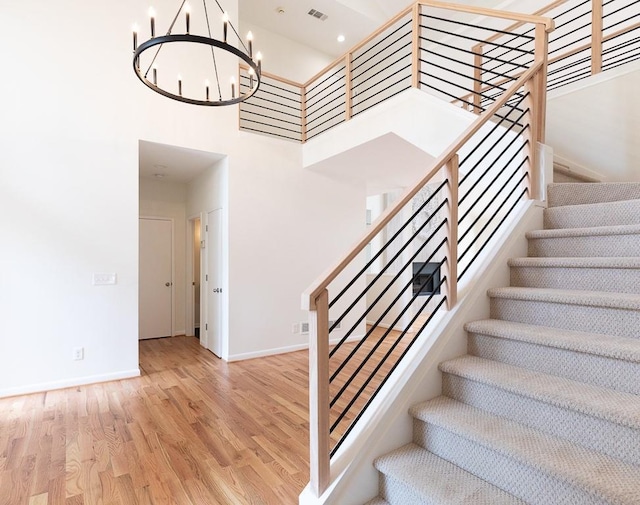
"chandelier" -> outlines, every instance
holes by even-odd
[[[147,87],[164,96],[181,102],[205,106],[220,106],[236,104],[248,99],[258,90],[261,80],[261,53],[253,54],[253,37],[250,31],[247,35],[245,44],[219,3],[215,0],[220,13],[219,23],[213,28],[222,31],[221,37],[215,38],[212,34],[212,27],[206,0],[202,0],[202,16],[198,20],[202,31],[207,35],[196,35],[191,33],[192,23],[192,8],[185,0],[182,1],[165,35],[156,35],[156,13],[153,7],[149,9],[150,38],[138,45],[139,26],[133,25],[133,67],[137,76]],[[248,85],[236,87],[236,71],[229,77],[228,84],[223,84],[219,72],[222,60],[231,55],[236,58],[236,63],[244,63],[248,68]],[[190,82],[182,77],[181,66],[189,67],[190,75],[199,74],[201,80],[197,77]],[[184,23],[178,23],[182,16]],[[183,28],[184,32],[176,33]]]

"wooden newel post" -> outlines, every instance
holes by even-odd
[[[309,398],[310,402],[309,415],[310,439],[310,482],[312,491],[318,498],[328,488],[330,477],[330,462],[329,415],[329,338],[328,315],[328,292],[326,288],[315,300],[315,306],[309,313],[309,336],[310,340],[309,355]]]
[[[307,91],[306,87],[302,87],[301,90],[301,141],[304,143],[307,139],[307,113],[306,109],[307,105]]]
[[[603,0],[592,0],[592,24],[591,71],[592,75],[602,72],[602,58],[603,36]]]
[[[483,59],[482,52],[483,46],[480,44],[476,44],[472,49],[474,56],[474,67],[473,71],[474,75],[473,88],[473,95],[472,100],[474,113],[479,114],[482,112],[481,105],[482,79],[482,67]]]
[[[529,127],[525,133],[529,143],[527,152],[529,157],[529,198],[534,199],[540,199],[540,171],[538,151],[538,143],[544,143],[545,137],[546,109],[548,32],[543,24],[537,24],[535,30],[535,62],[543,61],[543,65],[540,69],[524,87],[529,96],[526,101],[529,111]]]
[[[345,110],[345,120],[347,121],[351,119],[353,114],[352,97],[353,99],[352,82],[352,53],[347,53],[345,57],[345,95],[346,99]]]
[[[444,265],[444,274],[447,278],[446,285],[447,309],[450,310],[457,304],[457,291],[458,231],[458,186],[459,172],[458,155],[455,155],[448,160],[445,166],[445,174],[447,181],[448,214],[447,229],[448,253],[447,260]]]
[[[413,8],[412,13],[412,78],[411,87],[418,89],[420,86],[420,21],[420,4],[416,2]]]

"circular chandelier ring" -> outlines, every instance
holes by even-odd
[[[169,98],[186,103],[205,106],[223,106],[236,104],[244,101],[251,97],[258,90],[261,80],[258,65],[246,54],[227,43],[214,39],[196,35],[186,34],[169,35],[159,36],[148,40],[138,46],[133,57],[133,67],[135,72],[138,77],[147,87],[160,94]],[[239,97],[226,100],[196,100],[169,92],[156,85],[147,78],[140,69],[138,62],[142,53],[147,50],[158,45],[173,43],[182,42],[201,44],[219,48],[232,54],[246,63],[249,67],[253,69],[256,80],[256,84],[251,88],[249,93],[243,95],[239,93]]]

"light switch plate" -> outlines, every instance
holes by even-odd
[[[113,285],[117,284],[117,273],[93,273],[92,285]]]

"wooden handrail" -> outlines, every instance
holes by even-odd
[[[297,88],[303,88],[304,86],[303,84],[278,76],[274,74],[263,71],[261,71],[261,77],[266,77]],[[238,66],[243,70],[248,71],[249,67],[243,63]]]
[[[350,262],[358,256],[371,241],[400,211],[420,190],[460,149],[496,113],[502,108],[518,89],[540,70],[544,65],[543,61],[538,61],[515,81],[513,85],[466,130],[455,140],[447,150],[434,161],[430,170],[392,206],[385,210],[368,232],[354,246],[348,253],[310,286],[302,295],[302,310],[315,310],[316,300],[320,295]]]

